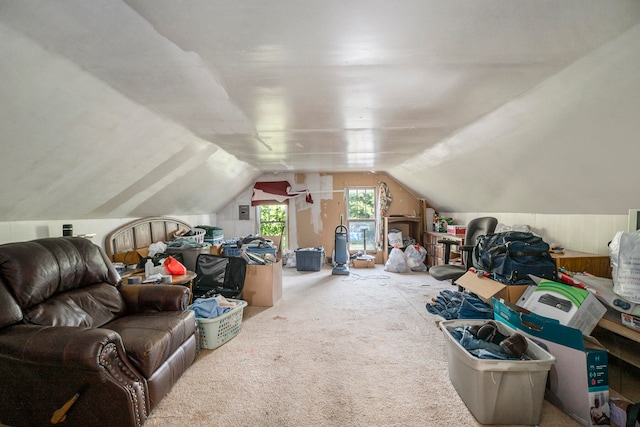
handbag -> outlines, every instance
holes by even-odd
[[[186,274],[187,270],[185,266],[173,257],[169,255],[165,260],[164,265],[165,269],[169,274],[174,275],[182,275]]]

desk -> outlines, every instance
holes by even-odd
[[[610,257],[607,255],[601,255],[590,253],[574,251],[565,249],[564,253],[552,253],[551,256],[555,259],[557,269],[563,267],[572,272],[587,272],[599,277],[612,278],[611,274]]]

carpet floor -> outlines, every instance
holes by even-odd
[[[372,269],[351,269],[350,276],[333,276],[328,265],[318,272],[301,272],[288,268],[283,268],[283,297],[272,307],[246,307],[240,334],[216,350],[202,350],[198,358],[151,414],[145,426],[271,426],[275,427],[336,426],[479,426],[449,381],[444,335],[435,323],[439,319],[426,311],[425,304],[443,289],[452,289],[450,283],[435,281],[428,273],[416,272],[402,274],[386,272],[381,264]],[[579,426],[576,422],[549,403],[544,401],[540,426]]]

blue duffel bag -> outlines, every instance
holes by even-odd
[[[489,273],[492,279],[508,285],[534,284],[533,280],[528,276],[531,275],[555,281],[556,275],[556,264],[549,251],[549,245],[540,237],[530,232],[514,231],[507,231],[479,236],[472,254],[473,266],[477,269]]]

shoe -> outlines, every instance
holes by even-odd
[[[528,345],[526,338],[518,333],[516,333],[506,338],[501,342],[500,341],[500,346],[506,354],[519,358],[527,351]]]
[[[489,321],[478,329],[476,337],[488,342],[491,342],[495,344],[499,344],[508,337],[499,332],[498,325],[493,321]]]
[[[483,324],[475,324],[467,327],[468,331],[475,337],[478,337],[478,332],[481,327],[485,325]]]

